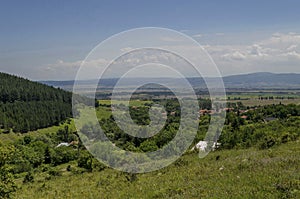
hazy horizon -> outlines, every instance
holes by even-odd
[[[287,72],[285,73],[266,72],[253,72],[251,73],[243,73],[231,74],[222,76],[222,78],[226,77],[235,76],[245,75],[258,74],[272,74],[279,75],[284,74],[286,75],[291,74],[300,75],[300,73]],[[2,73],[4,73],[27,79],[33,81],[41,82],[56,81],[58,82],[63,81],[75,81],[75,79],[63,79],[59,80],[49,79],[31,79],[28,77],[20,75],[7,72],[3,71],[0,71]],[[175,77],[160,76],[162,77],[146,77],[140,76],[142,77],[127,77],[124,79],[145,78],[158,78],[175,79],[179,79]],[[89,79],[79,79],[79,81],[84,81],[99,80],[96,78],[93,78]],[[106,78],[102,78],[105,79],[118,79],[121,77],[108,77]],[[200,78],[202,77],[196,76],[189,76],[185,78]],[[206,78],[218,78],[215,76],[206,76]]]

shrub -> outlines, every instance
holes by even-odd
[[[72,170],[71,165],[68,165],[66,169],[67,171],[71,171]]]
[[[16,161],[12,168],[12,172],[15,174],[26,172],[29,172],[32,168],[32,166],[28,160],[26,160],[22,159],[23,160],[19,160],[17,163]]]
[[[17,188],[16,184],[13,179],[13,175],[9,172],[9,168],[5,166],[2,166],[0,169],[0,198],[11,198],[13,193],[17,190]]]
[[[102,163],[96,159],[94,159],[92,163],[92,166],[93,170],[97,171],[101,171],[105,169],[106,168],[108,167],[106,166]]]
[[[23,140],[24,140],[24,144],[26,145],[30,144],[31,140],[31,137],[27,135],[26,135]]]
[[[32,172],[28,172],[25,176],[23,180],[23,183],[34,182],[34,177]]]
[[[93,167],[93,158],[88,152],[84,151],[82,151],[82,152],[78,159],[78,167],[84,168],[90,171],[92,171]]]
[[[56,166],[57,165],[63,164],[76,159],[77,157],[77,152],[71,147],[62,146],[62,147],[55,148],[51,158],[52,164]]]
[[[270,148],[276,144],[276,139],[274,137],[270,136],[266,136],[259,144],[259,148],[262,149],[266,149]]]

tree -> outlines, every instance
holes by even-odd
[[[13,175],[9,172],[9,168],[5,166],[2,166],[0,169],[0,198],[11,198],[13,193],[17,190],[17,187],[15,181],[14,183]]]
[[[30,172],[32,171],[28,172],[25,176],[23,180],[23,183],[34,182],[34,177],[32,172]]]
[[[26,145],[30,144],[31,140],[31,137],[26,135],[23,140],[24,140],[24,144]]]
[[[139,148],[143,151],[145,152],[156,151],[158,148],[154,140],[147,140],[143,142],[142,142]]]
[[[14,181],[13,176],[10,172],[10,168],[7,164],[7,163],[14,152],[15,151],[14,147],[6,148],[8,147],[0,147],[0,198],[11,198],[13,193],[17,190],[17,187],[15,182]]]
[[[86,152],[82,153],[78,159],[78,166],[82,168],[84,168],[90,171],[92,171],[93,167],[92,169],[93,165],[93,157],[89,153],[85,151]]]
[[[45,150],[44,159],[44,163],[46,164],[50,164],[52,162],[51,153],[49,146],[47,146]]]

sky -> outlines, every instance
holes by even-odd
[[[112,0],[106,1],[62,1],[54,0],[50,1],[34,0],[21,1],[11,0],[1,0],[0,13],[0,71],[14,74],[34,80],[67,80],[74,79],[81,63],[87,56],[99,43],[113,35],[133,28],[150,27],[159,27],[172,29],[185,34],[200,43],[213,59],[223,76],[235,74],[258,72],[291,73],[300,73],[300,14],[299,10],[300,2],[296,0],[276,1],[259,0],[247,1],[224,1],[220,0],[200,1],[157,0],[147,1],[140,0],[116,1]],[[181,48],[189,49],[187,45]],[[102,64],[109,60],[102,60]]]

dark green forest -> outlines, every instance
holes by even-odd
[[[72,95],[71,93],[35,82],[19,77],[3,73],[0,73],[0,127],[2,132],[7,133],[11,131],[24,133],[30,131],[51,126],[56,125],[67,118],[71,117],[72,113],[72,109],[71,105]]]

